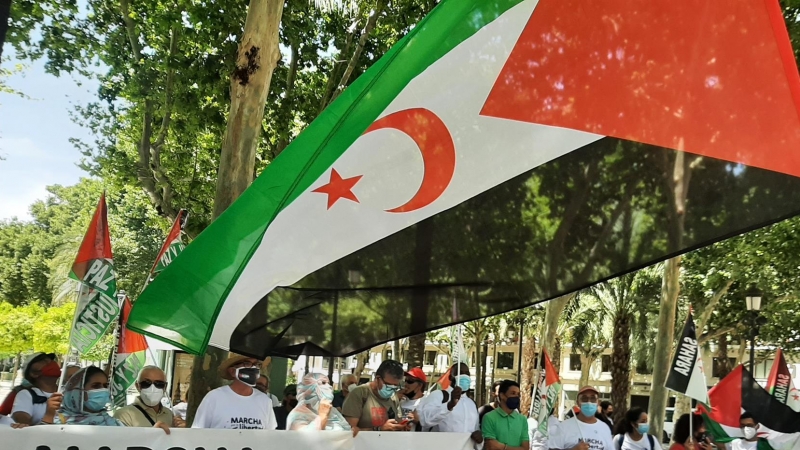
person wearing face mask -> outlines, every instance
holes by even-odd
[[[660,450],[662,449],[657,439],[648,433],[649,430],[648,417],[647,413],[641,408],[635,407],[628,410],[625,414],[624,418],[617,424],[614,439],[615,450]]]
[[[427,377],[421,367],[415,367],[405,373],[404,386],[399,395],[400,399],[400,405],[401,413],[403,418],[411,418],[415,423],[415,427],[410,431],[421,431],[421,426],[418,419],[414,417],[414,413],[421,405],[421,403],[425,397],[425,392],[427,385]]]
[[[498,389],[500,407],[485,415],[481,426],[485,441],[485,450],[529,450],[530,446],[528,422],[524,416],[518,412],[520,405],[520,391],[519,384],[512,380],[503,380]]]
[[[297,395],[297,385],[291,384],[284,389],[284,398],[281,406],[277,406],[273,408],[274,413],[276,417],[278,430],[286,430],[286,425],[289,413],[297,406],[298,402],[296,397]]]
[[[744,436],[744,439],[738,439],[726,444],[726,450],[756,450],[759,442],[758,431],[760,426],[751,413],[745,412],[740,417],[740,428]]]
[[[399,390],[404,374],[403,366],[397,361],[391,360],[384,360],[375,372],[375,379],[368,383],[351,389],[342,407],[342,413],[350,425],[355,436],[360,430],[369,431],[409,431],[412,425],[410,421],[402,417],[399,408],[399,402],[396,395]]]
[[[273,409],[272,400],[265,394],[255,389],[260,373],[260,362],[254,358],[240,355],[234,355],[223,362],[219,368],[219,374],[224,379],[233,381],[230,385],[221,387],[213,390],[204,397],[196,413],[192,428],[229,429],[260,429],[273,430],[277,428],[277,423]]]
[[[310,373],[305,375],[302,381],[297,387],[297,405],[288,415],[286,426],[287,430],[312,431],[320,431],[324,430],[335,431],[350,431],[351,427],[339,411],[332,407],[332,403],[334,392],[327,375]]]
[[[152,427],[156,422],[160,422],[177,426],[172,411],[162,405],[161,401],[166,391],[167,385],[165,373],[158,366],[145,366],[140,372],[135,385],[140,394],[132,404],[119,409],[114,413],[114,417],[129,427]]]
[[[552,450],[614,450],[611,432],[608,425],[596,417],[598,410],[599,391],[591,386],[585,386],[578,391],[577,398],[577,405],[580,411],[576,416],[561,423],[554,434],[548,438],[548,447]]]
[[[473,401],[463,394],[471,388],[471,380],[469,368],[466,364],[461,363],[452,366],[449,371],[450,386],[446,389],[432,392],[419,406],[414,417],[420,424],[423,431],[431,431],[465,433],[470,433],[473,441],[479,444],[483,442],[483,435],[480,430],[480,422],[477,407]]]
[[[707,434],[705,425],[702,414],[695,414],[690,418],[690,414],[684,414],[675,422],[674,431],[672,437],[673,442],[668,450],[713,450],[715,447],[725,449],[724,444],[717,445],[712,443],[710,438]]]
[[[69,425],[118,426],[125,426],[122,422],[111,416],[106,408],[111,401],[108,376],[100,369],[94,366],[90,366],[77,372],[69,379],[65,387],[62,407],[57,417],[57,423]],[[162,422],[156,422],[152,428],[162,428],[166,434],[171,434],[168,425]]]
[[[341,412],[343,404],[349,393],[351,389],[357,387],[357,378],[352,374],[342,375],[342,377],[340,380],[341,391],[334,393],[333,407]]]
[[[10,416],[16,423],[30,425],[49,424],[53,423],[56,412],[61,407],[62,394],[58,393],[58,384],[61,373],[61,369],[53,354],[35,353],[29,357],[24,366],[23,375],[25,382],[23,386],[16,394]]]

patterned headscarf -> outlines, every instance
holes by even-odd
[[[297,405],[289,414],[287,418],[286,429],[291,431],[293,423],[296,429],[307,430],[318,430],[319,428],[316,422],[319,417],[319,407],[322,399],[333,400],[333,388],[330,384],[327,375],[309,373],[303,378],[301,383],[297,385]],[[336,408],[331,408],[326,424],[325,429],[334,431],[351,430],[350,426],[340,412]]]
[[[88,368],[84,368],[75,373],[69,380],[66,385],[61,409],[59,413],[64,416],[66,424],[83,425],[116,426],[124,426],[122,423],[110,416],[107,410],[103,410],[98,412],[84,411],[84,388]]]

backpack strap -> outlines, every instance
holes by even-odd
[[[616,450],[621,450],[624,440],[625,434],[619,434],[615,442],[615,444]]]
[[[647,435],[651,450],[654,450],[654,437],[651,435],[649,434]]]
[[[30,394],[32,399],[32,403],[35,404],[42,404],[47,402],[48,398],[44,396],[38,394],[31,388],[27,387],[23,389],[27,390]]]
[[[141,406],[137,405],[133,405],[135,408],[139,410],[150,423],[152,427],[153,426],[155,425],[155,421],[151,418]]]

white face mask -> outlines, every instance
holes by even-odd
[[[141,390],[140,397],[143,403],[148,406],[153,407],[158,405],[163,397],[164,393],[163,389],[158,389],[156,386],[152,385],[149,388]]]
[[[756,428],[752,427],[744,427],[743,430],[744,435],[747,440],[753,439],[756,436],[757,432]]]
[[[351,384],[347,386],[347,389],[348,393],[353,391],[356,387],[357,389],[357,384],[353,383],[351,383]]]

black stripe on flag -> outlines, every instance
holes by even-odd
[[[698,349],[695,324],[691,312],[690,312],[680,339],[678,343],[668,377],[665,385],[668,389],[685,394],[687,392],[690,380],[696,364],[698,353]]]

